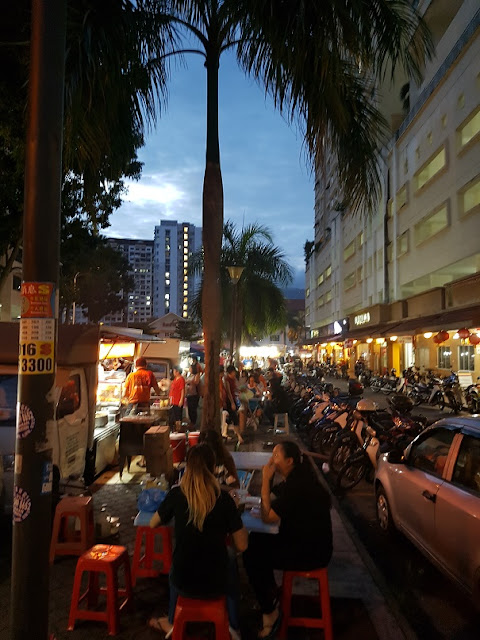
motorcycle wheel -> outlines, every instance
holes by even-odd
[[[387,395],[391,394],[393,390],[392,389],[389,385],[385,385],[381,388],[382,394],[383,392],[386,396]]]
[[[381,389],[381,385],[377,383],[375,383],[371,385],[372,392],[379,393]]]
[[[363,478],[367,470],[367,465],[364,459],[353,462],[355,463],[346,463],[339,472],[336,482],[336,488],[342,490],[349,490],[355,487]]]
[[[328,456],[335,442],[338,431],[331,431],[319,430],[313,438],[312,443],[312,447],[315,452]]]
[[[357,443],[350,441],[337,441],[332,448],[329,458],[329,466],[331,471],[338,473],[347,462],[348,458],[358,449],[358,441]]]
[[[442,393],[437,393],[434,398],[432,403],[433,405],[438,407],[439,410],[443,411],[443,410],[445,406],[445,401]]]
[[[410,396],[413,401],[414,405],[414,406],[418,406],[421,404],[422,400],[420,396],[416,394],[413,394]]]

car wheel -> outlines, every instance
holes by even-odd
[[[382,531],[387,534],[391,534],[395,529],[390,507],[384,488],[380,485],[376,491],[376,515],[377,521]]]

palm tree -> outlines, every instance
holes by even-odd
[[[230,335],[232,342],[239,344],[242,339],[261,338],[286,325],[285,299],[281,288],[289,284],[292,279],[292,272],[281,250],[273,244],[273,238],[268,228],[257,223],[251,224],[238,230],[231,221],[227,221],[224,227],[220,266],[220,278],[222,297],[221,315],[222,319],[221,329],[222,335]],[[194,314],[203,321],[203,294],[205,286],[204,253],[202,249],[193,256],[189,265],[192,273],[202,274],[202,283],[193,305]],[[240,266],[244,268],[239,282],[232,286],[228,272],[228,266]],[[235,312],[236,335],[232,336],[232,317]]]
[[[419,78],[421,65],[433,49],[427,29],[409,0],[269,0],[163,0],[156,3],[160,13],[168,14],[177,36],[185,34],[188,47],[165,54],[194,53],[204,57],[207,77],[207,112],[206,161],[203,188],[203,222],[204,284],[202,294],[202,316],[205,339],[206,387],[203,415],[204,423],[217,424],[219,419],[216,366],[218,362],[221,332],[221,256],[223,221],[223,190],[220,160],[218,121],[218,72],[221,54],[228,49],[235,49],[240,66],[259,81],[272,96],[277,107],[290,121],[298,120],[304,132],[306,146],[314,162],[321,162],[327,153],[334,152],[338,159],[339,175],[345,196],[354,211],[363,203],[372,206],[379,198],[381,183],[377,160],[377,151],[388,131],[387,123],[375,106],[375,96],[372,90],[376,79],[384,79],[388,68],[393,75],[398,64],[410,75]],[[148,4],[155,0],[142,0]]]

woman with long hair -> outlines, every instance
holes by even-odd
[[[200,433],[198,443],[205,443],[211,447],[215,455],[215,469],[214,474],[221,486],[225,486],[229,488],[239,488],[240,484],[235,463],[231,454],[226,447],[222,437],[219,432],[212,428],[208,428]]]
[[[199,444],[189,450],[186,460],[186,469],[179,486],[173,487],[150,521],[150,527],[156,527],[175,518],[175,546],[170,577],[170,601],[168,618],[151,618],[149,625],[153,628],[164,631],[169,638],[172,631],[176,602],[179,595],[194,598],[213,598],[222,595],[227,595],[230,624],[235,633],[238,628],[238,620],[234,619],[236,611],[228,596],[232,589],[228,568],[229,567],[226,540],[230,533],[237,551],[245,551],[248,545],[248,534],[242,523],[234,501],[228,493],[221,490],[215,475],[215,455],[211,447],[206,444]]]

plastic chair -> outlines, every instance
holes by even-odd
[[[325,640],[333,640],[331,609],[328,581],[328,576],[327,567],[309,571],[284,571],[282,591],[282,609],[283,617],[279,637],[284,640],[288,637],[288,626],[297,626],[305,628],[310,628],[323,629]],[[295,578],[314,579],[318,581],[319,591],[319,602],[321,610],[321,617],[317,618],[303,617],[294,617],[291,613],[291,603],[293,582]]]
[[[77,560],[68,625],[68,630],[73,630],[77,619],[107,622],[109,635],[116,635],[119,630],[119,612],[131,602],[132,598],[131,573],[127,549],[121,546],[107,545],[96,545]],[[106,594],[106,609],[102,611],[95,610],[98,604],[98,598],[100,594]],[[124,567],[125,579],[125,588],[118,588],[118,572],[121,567]],[[80,593],[83,572],[89,572],[87,590],[82,594]],[[106,577],[106,587],[99,587],[99,573],[104,573]],[[87,597],[87,609],[81,609],[79,605]],[[124,598],[121,603],[119,598]]]
[[[173,626],[172,640],[182,640],[186,637],[186,627],[189,622],[210,622],[214,624],[215,628],[215,640],[230,640],[229,624],[226,606],[226,598],[222,597],[214,599],[204,600],[187,598],[179,596],[177,600]]]
[[[55,556],[60,555],[80,555],[88,550],[94,543],[94,525],[93,502],[91,497],[82,497],[68,496],[60,500],[56,508],[50,547],[50,563],[54,562]],[[76,518],[80,523],[80,530],[76,532],[75,528]]]
[[[281,413],[277,414],[278,413],[274,414],[274,430],[277,430],[279,425],[278,426],[279,418],[281,418],[282,422],[283,429],[282,430],[285,434],[289,434],[289,422],[288,413]]]
[[[172,562],[172,527],[162,526],[154,528],[147,526],[137,526],[135,546],[132,563],[132,584],[135,586],[137,578],[144,577],[156,577],[161,574],[168,574],[170,570]],[[155,540],[161,537],[161,551],[155,551]],[[159,569],[154,568],[154,561],[162,562],[162,567]],[[142,556],[142,548],[144,545],[144,552]]]

